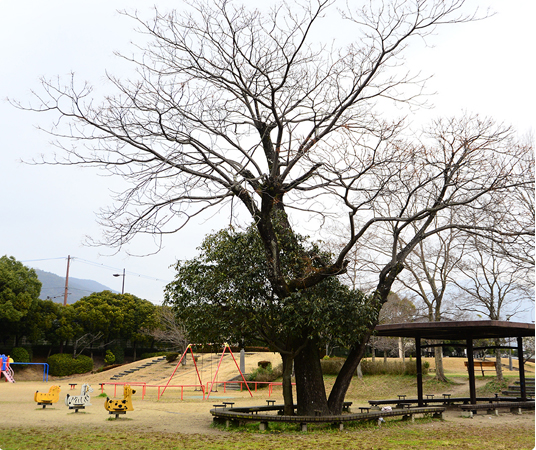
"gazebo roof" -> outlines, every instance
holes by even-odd
[[[481,339],[490,338],[520,337],[535,336],[535,324],[504,321],[464,321],[442,322],[420,322],[380,325],[376,326],[376,335],[380,336],[421,338],[422,339],[451,340]]]

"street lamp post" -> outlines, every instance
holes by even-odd
[[[123,277],[122,286],[122,295],[124,294],[125,278],[125,269],[123,269],[123,273],[121,274],[117,273],[112,275],[115,277],[119,277],[121,276]]]

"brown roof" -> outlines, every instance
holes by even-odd
[[[377,325],[376,330],[376,336],[405,337],[418,337],[426,339],[449,340],[457,340],[495,338],[516,337],[535,336],[535,324],[504,321],[464,321],[442,322],[404,323],[397,324]]]

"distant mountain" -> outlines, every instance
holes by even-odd
[[[38,277],[42,284],[40,298],[45,299],[49,298],[59,303],[63,303],[65,288],[65,278],[49,272],[38,269],[34,269]],[[74,303],[83,297],[87,296],[95,292],[100,292],[104,290],[108,290],[116,293],[118,292],[95,281],[91,280],[81,279],[69,277],[67,304]]]

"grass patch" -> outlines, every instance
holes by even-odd
[[[375,449],[390,450],[401,449],[454,449],[459,448],[480,450],[484,448],[521,450],[534,448],[534,439],[533,430],[520,430],[518,426],[513,424],[497,424],[492,431],[472,426],[460,426],[459,424],[418,422],[414,424],[397,421],[389,421],[380,428],[372,425],[363,424],[342,432],[331,430],[314,430],[306,433],[289,431],[282,433],[277,430],[271,430],[262,434],[245,432],[225,433],[218,435],[188,435],[177,433],[143,433],[133,430],[115,430],[105,431],[83,428],[65,430],[60,428],[19,428],[0,431],[0,446],[1,450],[66,449],[89,450],[98,449],[113,450],[117,449],[186,450],[194,449],[221,450],[239,449],[258,450],[290,450],[294,449],[309,450],[321,448],[325,450],[345,449],[368,450]]]
[[[480,396],[491,396],[497,393],[501,393],[502,390],[506,390],[508,386],[508,382],[507,380],[500,382],[495,377],[483,386],[476,389],[477,395]]]

